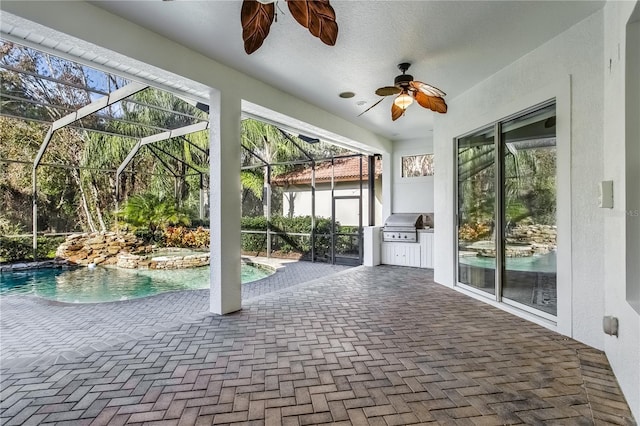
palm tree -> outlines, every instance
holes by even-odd
[[[267,163],[273,174],[279,174],[291,168],[280,164],[271,167],[272,163],[282,162],[299,158],[304,154],[276,127],[270,124],[251,119],[244,119],[241,124],[241,143],[244,148],[242,154],[242,166],[257,164],[265,166],[242,170],[241,175],[241,182],[244,189],[249,192],[257,199],[261,199],[264,192],[270,193],[270,185],[266,177],[266,166],[263,162]],[[270,217],[269,206],[264,202],[264,213],[265,217]],[[248,195],[243,194],[243,200]]]
[[[190,221],[189,217],[182,211],[177,208],[174,200],[168,197],[162,197],[152,193],[131,196],[124,205],[120,215],[125,222],[137,227],[146,228],[153,232],[157,230],[166,228],[167,226],[180,224],[189,225]]]
[[[83,126],[85,130],[69,128],[57,130],[41,162],[59,164],[70,167],[69,172],[50,167],[38,177],[40,205],[46,208],[46,217],[61,215],[63,206],[66,222],[78,222],[86,230],[105,230],[109,225],[109,214],[115,204],[113,174],[103,171],[117,169],[136,140],[105,135],[109,133],[141,138],[168,129],[175,129],[207,118],[206,114],[175,96],[149,87],[127,99],[82,119],[75,127]],[[71,61],[8,42],[0,42],[0,63],[8,67],[1,70],[0,89],[6,96],[2,100],[2,111],[40,120],[52,121],[95,100],[94,91],[109,92],[128,84],[126,80],[111,74],[102,73]],[[208,173],[208,138],[206,132],[199,134],[160,142],[155,150],[144,148],[134,160],[134,173],[123,175],[120,187],[125,198],[130,194],[153,190],[158,194],[173,193],[179,206],[194,204],[194,189],[201,187],[201,176]],[[33,159],[45,134],[47,129],[26,142],[19,132],[8,133],[2,145],[18,155],[6,158],[20,160]],[[68,84],[59,84],[47,79],[38,78],[34,73],[40,73]],[[30,185],[26,182],[19,190],[27,195],[31,192]],[[13,72],[13,68],[32,71],[28,73]],[[91,129],[105,131],[105,133],[92,133]],[[140,170],[147,172],[142,180]],[[151,108],[141,104],[156,106]]]
[[[120,194],[124,199],[135,193],[152,192],[158,195],[172,194],[177,206],[187,206],[194,210],[200,202],[199,190],[208,180],[200,177],[208,174],[208,135],[205,131],[183,137],[174,138],[150,145],[139,151],[132,163],[131,172],[122,174],[118,183],[121,189]],[[185,115],[175,114],[167,111],[176,111],[206,119],[206,114],[172,95],[150,88],[133,95],[132,100],[159,108],[142,107],[139,103],[125,101],[113,113],[119,120],[106,121],[106,129],[114,133],[143,137],[159,132],[162,127],[172,129],[191,124],[196,120]],[[84,150],[83,163],[84,167],[115,170],[119,166],[136,143],[134,139],[123,138],[91,133]],[[113,175],[100,176],[95,173],[86,173],[85,181],[93,191],[96,205],[91,209],[96,213],[102,225],[101,212],[116,204],[114,189],[116,184]]]

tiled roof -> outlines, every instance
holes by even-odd
[[[334,181],[339,182],[360,181],[360,157],[349,157],[347,158],[336,158],[334,161],[333,173]],[[311,166],[303,169],[297,170],[277,176],[272,177],[272,184],[280,186],[298,184],[311,184]],[[316,183],[325,182],[330,182],[332,177],[332,172],[331,161],[325,161],[316,164],[315,179]],[[362,180],[368,180],[368,174],[367,159],[363,157],[362,166]],[[382,169],[382,162],[378,159],[375,164],[375,177],[377,178],[381,175]]]

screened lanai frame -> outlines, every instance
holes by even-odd
[[[99,88],[60,79],[53,75],[43,75],[33,71],[21,70],[2,61],[0,67],[4,71],[22,74],[34,79],[39,79],[42,85],[52,84],[63,86],[69,90],[80,90],[91,93],[91,102],[76,109],[19,96],[15,93],[1,93],[2,101],[27,104],[56,111],[59,117],[47,119],[15,113],[15,109],[5,108],[0,109],[0,115],[11,118],[40,123],[50,126],[47,135],[42,142],[32,165],[33,222],[32,227],[34,258],[36,257],[38,227],[37,182],[37,171],[39,166],[70,168],[81,170],[91,170],[86,167],[41,162],[49,142],[56,131],[66,127],[85,132],[90,132],[138,140],[123,163],[116,170],[106,169],[94,170],[115,174],[116,204],[118,199],[120,175],[127,172],[126,168],[136,154],[143,148],[147,148],[172,176],[176,177],[176,173],[160,156],[169,154],[160,147],[154,144],[178,137],[182,138],[189,133],[208,129],[209,121],[191,114],[165,109],[158,105],[147,104],[131,98],[132,95],[154,86],[132,81],[112,91],[106,91]],[[176,128],[170,128],[129,121],[100,112],[120,103],[157,110],[169,114],[175,114],[195,122],[189,125]],[[263,161],[261,166],[269,169],[267,174],[269,181],[271,166],[290,164],[310,164],[314,171],[316,164],[325,161],[333,161],[344,156],[315,158],[303,148],[304,142],[297,142],[277,125],[280,130],[303,154],[303,160],[269,164]],[[135,135],[112,132],[99,124],[114,121],[138,125],[139,133]],[[157,89],[168,93],[190,104],[194,108],[208,113],[208,105],[191,101],[184,97],[164,89]],[[315,250],[315,237],[326,237],[328,235],[315,233],[315,212],[312,212],[312,232],[305,235],[313,240],[312,251]],[[74,63],[71,59],[60,57],[19,43],[9,42],[67,62]],[[373,163],[370,157],[369,190],[375,192],[374,182]],[[95,70],[116,81],[127,81],[124,77],[110,72]],[[359,238],[359,260],[362,261],[362,222],[357,234],[350,235]],[[374,196],[370,195],[369,215],[370,221],[374,220]],[[270,243],[271,238],[285,234],[269,228],[266,233]],[[202,183],[200,188],[200,217],[204,216]],[[201,183],[204,175],[209,173],[209,169],[191,174],[182,174],[182,176],[200,175]],[[342,235],[331,232],[330,237],[333,250],[337,238]],[[360,170],[360,198],[362,201],[362,183],[363,165],[361,161]],[[29,163],[22,160],[14,160],[0,159],[3,162],[12,162]],[[94,69],[90,65],[75,63],[80,67]],[[332,252],[330,261],[335,262],[336,254]],[[188,168],[191,166],[174,157],[173,159],[183,163]],[[312,183],[312,194],[315,194],[315,183]],[[360,156],[365,154],[353,154],[345,157]],[[362,218],[362,205],[360,205],[360,218]],[[85,119],[96,118],[91,123]],[[260,117],[249,117],[263,121]],[[143,171],[135,173],[151,174]],[[316,210],[314,200],[312,209]],[[315,261],[315,252],[311,259]],[[242,116],[247,119],[247,113]]]
[[[37,174],[39,165],[51,167],[115,173],[116,204],[119,190],[119,177],[142,147],[147,148],[155,159],[175,178],[190,176],[200,176],[200,218],[204,218],[203,197],[203,176],[209,174],[209,169],[199,169],[166,151],[156,144],[178,138],[200,150],[207,156],[209,152],[191,142],[184,136],[208,129],[209,125],[208,116],[203,117],[201,112],[208,113],[208,106],[163,89],[156,88],[149,84],[130,81],[119,75],[104,71],[24,45],[1,39],[3,46],[16,45],[28,53],[38,53],[32,58],[35,70],[21,69],[12,65],[9,48],[4,50],[0,67],[3,77],[9,79],[13,76],[17,76],[16,92],[2,91],[0,98],[2,105],[0,116],[50,126],[32,162],[21,159],[0,159],[4,163],[32,164],[32,232],[34,256],[36,260],[38,227]],[[116,169],[97,169],[66,164],[43,163],[42,159],[54,134],[65,127],[88,133],[93,132],[125,139],[138,140],[124,162]],[[27,97],[28,89],[34,87],[45,91],[49,89],[62,93],[81,96],[91,102],[75,103],[72,107]],[[187,112],[175,110],[134,99],[133,95],[149,89],[168,94],[174,98],[174,102],[182,103]],[[164,118],[165,127],[130,121],[118,116],[118,110],[123,111],[129,104],[138,110],[153,111]],[[110,120],[135,126],[137,134],[117,133],[103,125]],[[72,67],[72,71],[82,72],[83,82],[62,79],[64,66],[68,64]],[[90,76],[107,81],[110,88],[112,82],[118,87],[108,92],[102,88],[89,85]],[[170,158],[195,172],[178,174],[163,156]],[[37,60],[45,58],[49,70],[37,67]],[[159,175],[159,173],[135,172],[144,175]],[[54,68],[51,63],[56,63],[60,68]],[[61,74],[56,78],[54,70]],[[33,108],[22,108],[26,104]],[[39,114],[31,116],[26,112]],[[181,121],[189,124],[180,125]]]
[[[302,159],[274,162],[269,162],[245,144],[241,144],[242,149],[251,157],[257,160],[256,164],[242,166],[241,170],[264,169],[264,180],[263,203],[266,207],[266,219],[267,227],[266,231],[241,229],[242,234],[264,235],[266,243],[265,251],[266,257],[271,257],[274,237],[284,236],[305,237],[310,239],[310,260],[315,263],[318,259],[316,251],[318,238],[328,238],[330,242],[329,262],[333,264],[340,263],[362,264],[363,258],[363,207],[362,203],[364,190],[363,179],[364,172],[366,166],[367,176],[368,205],[366,206],[368,213],[368,226],[375,226],[375,162],[380,159],[380,155],[371,155],[355,152],[349,154],[325,156],[316,156],[304,147],[305,143],[313,144],[319,142],[320,138],[308,137],[288,127],[286,131],[276,123],[265,121],[268,124],[275,126],[278,130],[302,155]],[[309,187],[311,194],[311,232],[307,233],[299,232],[283,232],[275,229],[271,220],[272,210],[272,171],[274,166],[304,166],[309,165],[311,169],[311,182]],[[335,195],[336,187],[336,181],[333,172],[334,162],[339,159],[359,158],[358,196],[359,200],[358,224],[356,232],[336,232],[336,223],[335,200],[353,198]],[[324,162],[331,162],[332,174],[330,182],[332,205],[330,234],[317,232],[316,225],[316,166]],[[357,259],[351,259],[347,256],[341,256],[336,249],[337,241],[340,237],[357,238],[358,254]],[[249,118],[259,121],[263,121],[260,117],[244,114],[243,119]]]

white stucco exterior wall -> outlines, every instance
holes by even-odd
[[[312,199],[310,188],[302,186],[294,186],[284,191],[283,206],[280,214],[288,216],[290,209],[290,193],[295,194],[293,205],[293,216],[304,216],[311,215]],[[358,226],[359,222],[359,208],[357,199],[343,199],[336,202],[336,219],[341,225]],[[332,197],[330,184],[326,183],[316,184],[315,197],[315,211],[316,217],[331,218],[332,212]],[[359,184],[355,182],[336,182],[334,193],[336,197],[348,196],[360,196]],[[364,182],[362,196],[362,226],[367,226],[369,222],[368,209],[369,196],[367,185]],[[382,205],[380,200],[377,196],[375,202],[375,223],[380,225],[382,220]],[[375,184],[377,194],[381,193],[381,182],[379,178]]]
[[[626,128],[640,123],[640,113],[637,109],[623,113],[629,107],[628,96],[635,96],[635,109],[640,101],[640,93],[627,87],[628,77],[640,79],[638,75],[632,76],[626,75],[628,49],[625,31],[635,7],[634,19],[640,20],[640,2],[608,2],[604,9],[604,87],[603,180],[614,180],[614,209],[603,209],[604,221],[604,315],[611,315],[619,319],[619,337],[604,335],[604,347],[608,358],[629,405],[636,419],[640,419],[640,315],[626,299],[627,286],[640,286],[640,275],[627,272],[640,264],[640,252],[626,253],[625,239],[640,240],[637,230],[639,217],[633,212],[640,207],[640,189],[638,180],[627,180],[627,175],[639,176],[640,158],[636,158],[635,170],[626,167],[629,154],[638,156],[640,140],[637,133],[632,140],[627,140]],[[635,44],[636,58],[639,54],[640,45]],[[636,152],[625,148],[633,144]],[[636,184],[628,188],[628,182]]]
[[[601,325],[604,306],[603,271],[603,213],[597,206],[597,184],[602,178],[602,98],[596,94],[602,92],[602,51],[603,15],[600,11],[530,53],[452,101],[447,115],[436,117],[434,137],[435,154],[439,164],[446,164],[450,167],[437,167],[435,181],[435,215],[439,224],[435,229],[435,281],[452,286],[455,279],[455,137],[552,98],[557,100],[558,190],[558,325],[553,328],[597,348],[603,349]]]
[[[433,154],[433,141],[432,134],[430,133],[422,139],[400,140],[393,143],[394,150],[392,156],[393,166],[392,177],[392,209],[393,213],[429,213],[434,212],[434,201],[433,197],[434,177],[430,176],[403,178],[401,166],[403,156],[428,154]],[[438,169],[439,159],[434,157],[434,168]],[[438,114],[430,111],[418,111],[424,114]],[[449,163],[443,163],[442,167],[447,167]]]
[[[435,229],[435,281],[453,287],[455,276],[455,137],[551,98],[557,101],[559,266],[558,277],[559,307],[557,327],[541,323],[594,347],[605,350],[634,415],[639,417],[640,381],[640,321],[638,315],[625,300],[624,203],[620,203],[611,211],[598,208],[598,183],[603,180],[614,180],[616,200],[624,199],[625,156],[624,141],[624,71],[618,62],[623,61],[624,43],[624,27],[633,7],[633,2],[609,2],[603,10],[589,17],[450,102],[448,115],[435,117],[434,150],[439,165],[445,162],[449,167],[436,167],[434,202],[438,225]],[[621,330],[618,338],[604,335],[602,328],[602,315],[614,315],[620,319]],[[570,246],[567,262],[560,260],[561,245]],[[609,71],[609,57],[615,58]]]

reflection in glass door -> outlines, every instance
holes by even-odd
[[[557,244],[556,221],[556,161],[555,104],[503,123],[501,127],[501,137],[504,153],[504,182],[503,187],[504,210],[502,219],[504,232],[504,272],[502,282],[502,295],[505,301],[514,302],[555,316],[557,311],[556,282],[556,250]]]
[[[494,223],[496,193],[495,188],[495,156],[494,125],[459,139],[458,144],[458,250],[459,257],[458,268],[458,281],[488,293],[495,294],[496,246]]]
[[[557,234],[556,229],[556,159],[555,104],[544,106],[458,139],[458,282],[464,286],[494,295],[495,299],[541,315],[557,316],[556,267]]]

